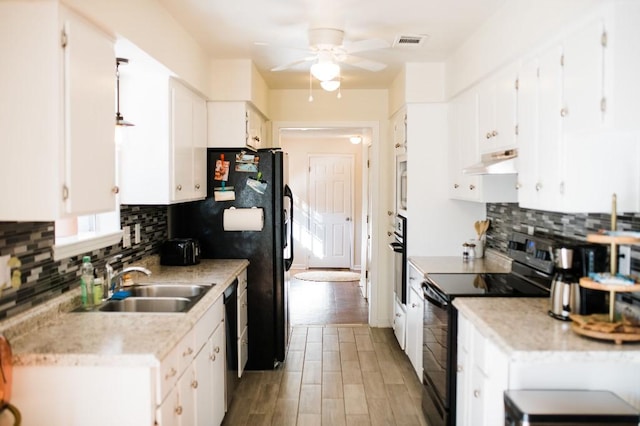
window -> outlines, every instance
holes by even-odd
[[[120,212],[118,207],[114,211],[105,213],[74,217],[55,221],[56,234],[55,239],[55,244],[53,248],[54,256],[54,260],[80,255],[98,249],[110,246],[116,244],[121,240],[122,234],[120,227]]]

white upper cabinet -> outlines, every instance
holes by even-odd
[[[493,152],[504,149],[512,148],[516,146],[517,71],[516,67],[509,67],[479,85],[477,92],[478,96],[478,142],[480,153]]]
[[[118,55],[129,60],[128,64],[120,66],[120,109],[124,118],[135,126],[119,128],[120,174],[120,201],[124,204],[158,204],[163,205],[204,199],[206,194],[206,102],[203,97],[172,76],[172,72],[135,46],[125,41],[118,41],[116,48]]]
[[[270,138],[270,127],[267,118],[250,103],[242,101],[209,101],[207,105],[208,124],[207,142],[209,147],[218,148],[241,148],[246,147],[254,150],[271,147]]]
[[[630,108],[637,108],[640,103],[628,92],[612,89],[621,69],[640,73],[640,62],[626,40],[630,37],[640,40],[640,29],[628,19],[628,15],[640,17],[640,5],[628,3],[616,3],[605,6],[576,23],[555,42],[524,60],[520,72],[519,114],[518,200],[522,207],[553,211],[574,212],[611,213],[611,194],[617,194],[618,210],[626,212],[640,211],[640,168],[636,167],[640,160],[640,124],[626,120],[626,111]]]
[[[115,118],[115,58],[112,38],[82,18],[56,2],[0,2],[0,25],[9,37],[0,37],[0,50],[7,60],[0,71],[0,127],[3,133],[0,154],[3,162],[0,168],[3,202],[0,206],[0,221],[50,221],[67,216],[112,211],[115,207],[115,149],[114,140]]]
[[[478,136],[479,116],[479,95],[477,91],[472,89],[461,94],[450,103],[449,116],[449,168],[450,172],[449,191],[450,198],[460,200],[480,202],[515,202],[517,199],[515,175],[470,175],[462,173],[463,169],[479,162],[481,154],[480,149],[484,140],[480,141]]]

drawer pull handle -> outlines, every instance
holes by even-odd
[[[176,369],[172,367],[169,371],[165,376],[165,380],[167,380],[173,377],[177,374],[177,370]]]
[[[183,410],[182,407],[183,406],[178,406],[175,408],[175,412],[177,415],[181,415]]]
[[[189,346],[185,352],[183,352],[183,356],[188,356],[192,354],[193,354],[193,349],[190,347]]]
[[[191,386],[193,389],[197,389],[198,387],[198,382],[197,380],[193,380],[191,384]]]

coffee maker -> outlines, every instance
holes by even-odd
[[[601,272],[607,270],[607,254],[606,247],[598,245],[574,245],[564,244],[553,249],[553,258],[555,266],[555,271],[551,288],[549,315],[557,319],[569,321],[570,314],[588,315],[594,313],[606,313],[608,308],[606,297],[606,292],[600,292],[580,287],[579,282],[580,277],[588,276],[592,272]]]

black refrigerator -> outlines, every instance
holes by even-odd
[[[247,368],[253,370],[266,370],[275,368],[285,357],[290,331],[288,310],[289,270],[293,261],[293,238],[292,234],[293,202],[291,190],[287,185],[287,154],[275,149],[253,151],[237,149],[210,149],[207,153],[207,198],[202,201],[174,205],[169,210],[169,231],[171,237],[194,237],[200,241],[202,258],[219,259],[248,259],[248,331],[249,335]],[[223,228],[224,211],[233,207],[237,209],[256,208],[263,210],[264,224],[261,230],[228,231]]]

